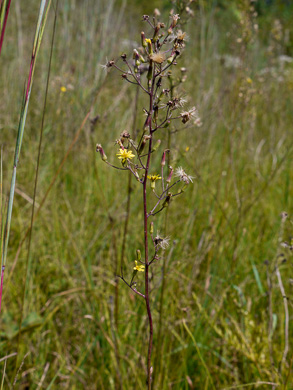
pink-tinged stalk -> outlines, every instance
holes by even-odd
[[[146,189],[147,181],[147,177],[150,165],[152,147],[153,135],[152,125],[153,103],[153,96],[154,80],[152,86],[150,93],[150,98],[149,119],[147,119],[148,124],[151,137],[149,143],[149,148],[145,172],[145,178],[143,184],[143,193],[144,215],[144,233],[145,255],[145,299],[147,312],[149,323],[149,340],[147,360],[147,382],[148,390],[151,390],[152,386],[152,372],[151,361],[153,342],[153,323],[150,304],[149,285],[149,266],[150,268],[148,249],[148,225],[147,202],[147,193]]]
[[[3,284],[4,274],[5,266],[2,266],[1,276],[1,280],[0,293],[0,314],[1,312],[2,298]]]
[[[6,29],[6,25],[8,17],[10,7],[11,3],[11,0],[9,0],[8,3],[5,15],[3,26],[1,33],[0,42],[0,54],[1,56],[1,51],[3,43],[5,30]],[[0,6],[2,2],[3,1],[1,1]]]

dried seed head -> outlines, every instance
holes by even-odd
[[[166,105],[172,109],[176,109],[182,107],[183,107],[186,102],[186,100],[180,97],[174,97],[173,99],[168,101]]]
[[[191,8],[187,6],[185,9],[187,14],[192,17],[194,16],[194,12]]]
[[[121,133],[120,137],[123,138],[128,138],[126,139],[130,138],[130,135],[128,131],[126,130],[125,130]]]
[[[158,64],[162,64],[165,60],[165,56],[164,53],[163,53],[157,52],[159,53],[155,53],[151,55],[150,54],[150,59],[154,62]]]
[[[124,143],[124,141],[128,140],[130,137],[130,135],[128,131],[124,130],[120,135],[120,139],[122,144]]]
[[[142,19],[143,17],[143,21],[145,21],[149,20],[149,16],[147,15],[143,15]]]
[[[169,237],[161,237],[158,230],[156,237],[154,238],[154,242],[157,248],[160,248],[164,250],[168,248],[170,239]]]
[[[182,112],[180,115],[182,119],[182,123],[184,123],[184,124],[188,122],[191,118],[195,117],[195,116],[197,112],[195,107],[194,107],[188,111]]]
[[[99,65],[106,71],[114,65],[115,65],[115,63],[112,59],[111,61],[107,61],[107,62],[108,63],[104,64]]]
[[[186,184],[190,184],[190,182],[193,183],[193,180],[191,179],[195,178],[191,176],[186,173],[182,167],[178,167],[175,172],[175,176],[179,177],[179,180],[184,182]]]
[[[155,8],[154,12],[154,16],[157,17],[161,15],[161,14],[158,8]]]
[[[181,30],[178,30],[176,37],[176,39],[180,46],[181,45],[188,39],[188,38],[186,34],[186,33]]]
[[[125,61],[127,57],[127,55],[125,53],[121,55],[122,60]]]
[[[170,28],[171,26],[172,30],[177,24],[178,20],[180,19],[179,14],[176,14],[171,16],[172,20]]]

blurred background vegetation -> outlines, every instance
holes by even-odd
[[[178,93],[198,108],[202,127],[173,128],[171,165],[182,166],[195,178],[194,183],[169,209],[167,233],[172,243],[166,253],[165,292],[162,299],[162,265],[158,263],[152,276],[152,304],[154,316],[154,389],[292,389],[292,326],[286,331],[286,321],[292,318],[292,255],[289,247],[293,229],[290,217],[293,211],[292,157],[293,153],[293,46],[292,1],[204,0],[191,2],[159,0],[64,0],[59,3],[40,164],[36,208],[45,201],[34,222],[30,252],[31,266],[28,278],[26,272],[29,227],[43,107],[56,2],[52,6],[37,64],[18,172],[0,326],[0,365],[5,389],[145,389],[147,321],[144,303],[115,278],[117,263],[120,259],[127,200],[127,177],[103,164],[95,152],[95,143],[102,143],[109,159],[114,161],[116,150],[114,142],[125,128],[132,133],[136,91],[130,84],[125,85],[116,71],[106,73],[100,65],[124,52],[129,53],[140,43],[140,32],[149,30],[142,20],[142,14],[152,14],[156,7],[161,11],[161,20],[167,23],[171,8],[181,13],[189,39],[178,66],[187,68],[187,78]],[[3,164],[4,205],[9,191],[15,142],[25,80],[28,76],[31,51],[39,4],[37,0],[26,2],[14,0],[11,6],[0,63],[0,128]],[[131,274],[136,250],[143,246],[141,202],[138,186],[133,182],[130,218],[126,249],[126,263]],[[92,112],[61,169],[60,165],[92,104]],[[143,95],[138,98],[136,128],[141,129],[145,120]],[[163,298],[162,337],[158,342],[158,326],[161,308]],[[161,212],[155,227],[163,231],[164,218]],[[16,353],[7,360],[5,375],[3,357]],[[24,284],[28,287],[23,299]]]

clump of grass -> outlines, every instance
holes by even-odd
[[[5,226],[2,240],[3,242],[1,261],[2,270],[1,277],[0,302],[0,309],[1,307],[3,282],[4,272],[6,264],[11,222],[15,189],[17,168],[19,162],[20,154],[24,132],[27,114],[33,82],[34,75],[37,57],[39,52],[49,10],[50,9],[51,1],[41,0],[40,9],[34,41],[28,79],[19,122],[15,151],[11,184],[7,209],[7,214]]]

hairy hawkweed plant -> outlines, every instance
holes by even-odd
[[[141,252],[137,249],[135,264],[132,263],[132,275],[129,281],[124,273],[123,264],[121,264],[121,272],[119,276],[128,287],[145,301],[149,325],[149,337],[147,357],[147,388],[151,390],[153,368],[151,364],[153,344],[153,323],[150,299],[150,268],[160,262],[162,252],[168,247],[169,238],[161,237],[158,232],[155,237],[153,218],[169,206],[172,200],[183,193],[187,186],[192,183],[193,177],[187,174],[181,166],[174,169],[166,164],[166,155],[171,151],[167,147],[162,154],[160,167],[156,165],[155,155],[161,143],[159,133],[165,132],[173,121],[178,120],[185,124],[197,115],[196,108],[182,111],[186,101],[181,97],[175,95],[174,91],[170,95],[170,89],[164,88],[164,83],[169,82],[170,76],[185,45],[185,35],[179,27],[180,16],[176,14],[171,15],[170,22],[167,27],[157,19],[159,15],[155,15],[152,19],[148,15],[143,15],[143,20],[148,23],[152,31],[149,39],[142,31],[141,36],[141,47],[134,50],[130,61],[125,53],[121,56],[122,66],[113,60],[107,62],[106,69],[114,68],[120,72],[123,80],[136,86],[142,90],[146,99],[144,110],[146,117],[137,144],[128,132],[124,131],[116,142],[118,148],[116,157],[120,164],[110,163],[101,144],[96,144],[96,151],[100,153],[102,161],[118,170],[131,172],[142,189],[143,211],[144,226],[143,230],[144,242],[144,258],[142,259]],[[136,279],[140,273],[144,273],[144,291],[138,291]],[[153,204],[148,210],[148,204]]]

